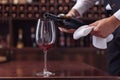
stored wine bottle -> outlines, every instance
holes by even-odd
[[[62,12],[64,10],[63,5],[60,5],[57,7],[58,11]]]
[[[4,12],[3,16],[5,17],[9,17],[9,12]]]
[[[17,17],[17,13],[16,12],[12,12],[11,14],[12,18],[16,18]]]
[[[85,24],[85,23],[82,22],[82,21],[75,18],[63,16],[57,16],[53,14],[47,13],[45,13],[44,16],[45,18],[50,19],[54,21],[55,21],[56,25],[61,26],[59,27],[64,27],[70,29],[71,28],[76,29],[81,26]]]
[[[47,10],[47,6],[43,5],[42,7],[41,5],[41,11],[43,12]]]
[[[55,7],[51,5],[50,7],[49,5],[49,9],[51,12],[55,11]]]
[[[32,5],[28,5],[27,8],[28,11],[32,11],[33,9]]]
[[[59,42],[59,46],[61,47],[65,47],[65,34],[64,33],[60,31]]]
[[[9,11],[10,7],[9,5],[6,5],[4,10],[7,11]]]
[[[48,3],[53,4],[56,2],[54,0],[49,0],[51,1]]]
[[[40,13],[39,12],[35,12],[34,15],[35,18],[39,18],[40,17]]]
[[[2,63],[9,62],[11,59],[11,55],[9,51],[10,50],[5,50],[7,49],[3,50],[2,49],[0,56],[0,63]]]
[[[23,48],[24,46],[24,44],[22,40],[23,40],[23,31],[24,30],[20,29],[18,31],[18,37],[17,48]]]
[[[33,8],[34,11],[39,11],[39,5],[34,5]]]
[[[30,11],[28,14],[27,12],[27,17],[30,18],[34,17],[33,16],[33,15]]]
[[[17,10],[17,6],[16,5],[12,5],[11,9],[12,11],[16,11]]]
[[[69,10],[69,6],[67,5],[64,6],[64,11],[68,11]]]
[[[25,6],[23,5],[19,5],[19,11],[24,11],[25,10]]]
[[[46,0],[41,0],[40,2],[41,4],[45,4],[46,2]]]
[[[31,32],[31,36],[29,37],[31,37],[32,47],[37,47],[36,41],[35,38],[35,28],[33,27],[31,27],[30,32]]]
[[[58,4],[61,4],[65,1],[62,0],[58,0]]]
[[[20,14],[19,12],[19,18],[25,18],[25,13],[21,12]]]
[[[65,3],[70,3],[70,0],[65,0]]]

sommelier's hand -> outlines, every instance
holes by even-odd
[[[105,18],[97,21],[89,25],[91,26],[95,26],[93,29],[92,33],[90,34],[97,36],[105,38],[106,37],[114,31],[115,31],[116,28],[120,25],[120,21],[114,16],[110,16],[112,17]]]
[[[72,9],[64,16],[69,17],[75,17],[80,16],[79,13],[74,9]],[[58,27],[60,31],[68,33],[72,33],[76,30],[74,29],[69,29],[61,27]]]

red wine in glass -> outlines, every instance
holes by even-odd
[[[38,45],[40,49],[46,51],[50,49],[51,47],[52,49],[53,44],[45,44],[41,45]]]
[[[36,42],[41,50],[43,51],[44,55],[44,65],[43,72],[39,72],[35,75],[39,76],[48,77],[52,75],[53,75],[55,74],[47,70],[47,51],[52,47],[55,42],[56,37],[56,33],[55,26],[53,21],[48,19],[38,19],[37,27],[36,32]]]

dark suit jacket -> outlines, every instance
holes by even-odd
[[[104,4],[107,5],[109,3],[110,4],[112,8],[112,12],[115,13],[119,8],[120,10],[120,0],[104,0]]]
[[[110,42],[108,44],[108,50],[107,48],[108,53],[107,54],[108,68],[109,73],[113,75],[120,76],[120,27],[118,28],[113,32],[114,36],[114,39]],[[110,4],[112,8],[112,13],[114,14],[119,8],[120,10],[120,0],[104,0],[105,5],[107,5],[109,3]]]

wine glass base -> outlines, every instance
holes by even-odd
[[[47,77],[49,77],[56,74],[48,71],[44,71],[42,72],[36,73],[36,76]]]

